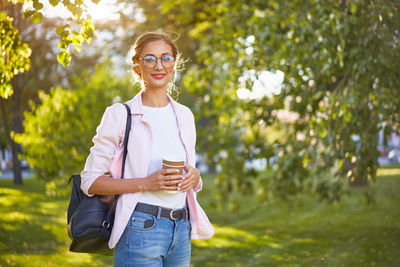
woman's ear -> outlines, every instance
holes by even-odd
[[[141,78],[141,74],[140,69],[138,64],[134,64],[132,68],[133,72],[140,78]]]

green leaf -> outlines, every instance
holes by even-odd
[[[57,54],[57,60],[61,65],[65,66],[69,65],[70,61],[71,61],[71,57],[70,53],[65,51],[62,51]]]
[[[352,14],[355,14],[357,10],[357,7],[355,3],[351,3],[351,8],[350,9]]]
[[[67,2],[67,4],[64,4],[70,12],[74,14],[74,12],[75,4],[71,3],[72,2]]]
[[[49,3],[53,6],[57,6],[59,2],[59,0],[49,0]]]
[[[83,43],[84,41],[84,37],[81,35],[79,35],[77,36],[72,39],[72,43],[76,45],[79,45]]]
[[[35,14],[30,18],[32,22],[36,23],[40,23],[41,22],[43,18],[43,14],[39,12],[35,12],[37,13]]]
[[[28,10],[24,12],[24,18],[26,19],[30,17],[36,13],[36,11],[34,10]]]
[[[82,14],[83,10],[81,7],[75,7],[72,12],[73,12],[73,13],[76,18],[80,18]]]
[[[2,85],[4,84],[0,85],[0,97],[6,99],[13,94],[13,91],[12,86],[13,85],[9,84]]]
[[[33,7],[37,10],[39,10],[43,8],[43,4],[41,3],[37,0],[33,0]]]
[[[69,24],[64,24],[66,25],[61,25],[56,27],[56,31],[57,35],[62,36],[65,31],[66,28],[69,28]]]
[[[63,40],[59,42],[58,47],[58,48],[62,49],[66,49],[68,45],[65,40]]]
[[[91,19],[88,19],[88,20],[82,23],[82,26],[81,31],[82,35],[85,39],[89,39],[93,37],[94,29],[94,25],[92,23]]]

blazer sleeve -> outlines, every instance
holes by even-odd
[[[193,145],[193,152],[192,150],[193,155],[194,163],[193,161],[193,166],[195,166],[196,162],[196,154],[195,150],[196,142],[196,129],[194,116],[192,112],[190,110],[191,119],[192,123],[192,127]],[[193,191],[197,193],[198,192],[202,189],[202,179],[200,175],[200,180],[198,184],[194,188],[193,186]]]
[[[88,191],[93,183],[98,177],[103,175],[108,172],[116,150],[118,146],[120,146],[122,141],[125,128],[126,114],[126,110],[124,106],[120,104],[114,104],[106,109],[104,113],[100,124],[97,128],[96,133],[92,140],[94,145],[91,147],[89,156],[87,158],[84,169],[81,173],[81,188],[84,193],[89,196],[93,196],[93,194],[89,194]]]

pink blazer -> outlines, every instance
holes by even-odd
[[[86,161],[84,169],[81,173],[81,190],[90,197],[91,195],[87,192],[96,178],[103,175],[107,172],[111,173],[113,178],[119,179],[121,174],[121,169],[123,149],[123,142],[126,120],[126,108],[120,104],[114,104],[106,109],[96,134],[92,140],[94,144]],[[152,144],[151,130],[146,117],[143,113],[141,97],[143,90],[132,99],[127,102],[131,110],[132,120],[132,126],[128,146],[127,161],[125,167],[125,179],[130,179],[146,177],[151,158]],[[194,117],[190,109],[178,103],[168,96],[170,102],[176,115],[181,139],[186,150],[187,157],[187,161],[190,165],[195,166],[196,160],[195,150],[196,136]],[[202,180],[199,185],[187,192],[187,200],[192,228],[191,235],[191,239],[207,239],[213,236],[214,230],[208,218],[196,199],[196,192],[200,191],[202,187]],[[114,248],[122,234],[133,211],[140,197],[141,192],[136,193],[124,194],[119,198],[117,205],[115,220],[109,244],[109,248]]]

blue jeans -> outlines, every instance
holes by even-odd
[[[190,236],[190,222],[188,218],[174,221],[167,218],[159,217],[136,211],[134,211],[131,216],[126,228],[115,248],[114,253],[114,267],[132,266],[137,267],[141,266],[145,267],[149,266],[177,267],[189,266],[190,262],[191,249]]]

